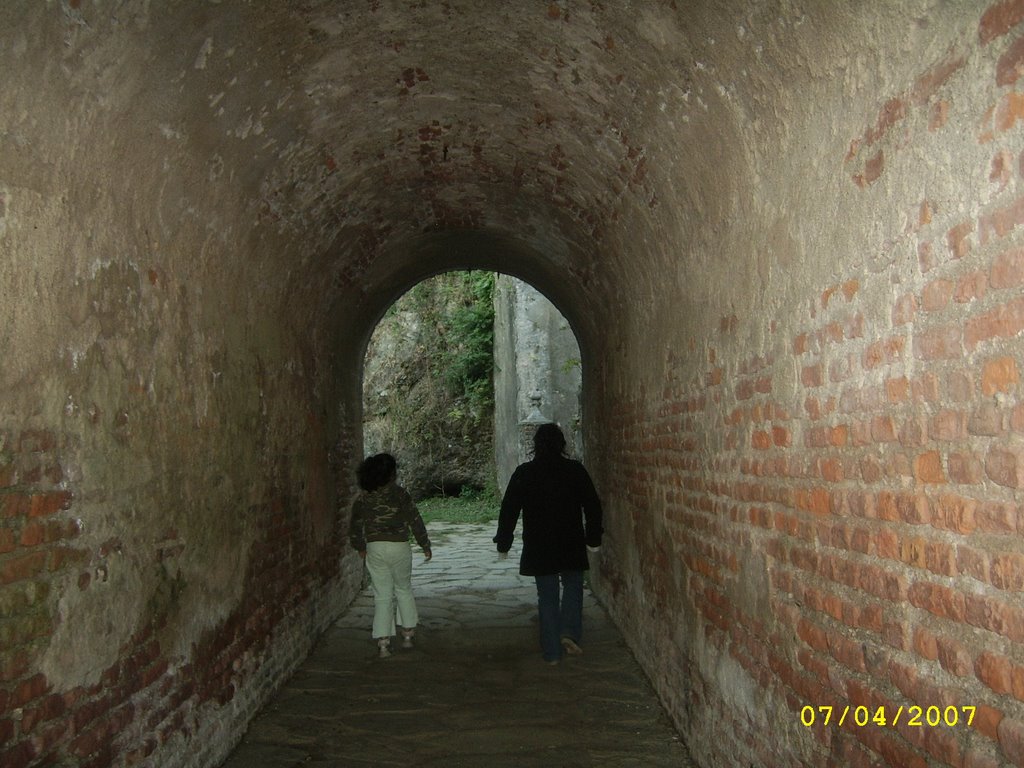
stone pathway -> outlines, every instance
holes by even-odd
[[[565,658],[559,666],[544,665],[538,648],[534,581],[518,576],[518,554],[515,547],[508,560],[498,560],[492,545],[493,525],[434,524],[429,526],[435,558],[425,565],[417,549],[414,559],[414,588],[421,619],[414,650],[396,649],[391,658],[379,659],[369,633],[373,609],[371,591],[364,589],[347,612],[323,637],[309,658],[253,722],[247,735],[221,768],[282,768],[296,766],[400,766],[404,768],[489,768],[551,766],[562,768],[686,768],[693,765],[651,688],[613,624],[589,592],[585,596],[583,656]]]

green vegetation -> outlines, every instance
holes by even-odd
[[[449,400],[447,413],[440,417],[462,424],[464,429],[472,433],[482,426],[490,424],[494,409],[493,380],[494,311],[493,300],[495,273],[481,271],[464,271],[445,274],[418,284],[393,306],[414,308],[428,332],[423,335],[421,351],[428,362],[431,378],[442,382]]]
[[[493,411],[493,378],[494,315],[493,300],[495,276],[492,272],[471,271],[459,273],[456,277],[456,289],[461,301],[452,310],[449,318],[451,343],[445,346],[437,362],[451,396],[465,398],[474,409],[482,407]]]
[[[366,357],[381,363],[371,367],[374,376],[364,381],[364,433],[369,451],[387,450],[398,457],[403,482],[416,499],[468,485],[483,487],[494,473],[493,435],[494,413],[493,364],[494,328],[493,296],[496,274],[480,270],[445,273],[420,282],[394,303],[374,335]],[[378,339],[382,341],[379,356],[376,345]]]
[[[432,522],[479,523],[497,521],[500,501],[492,491],[480,491],[466,489],[458,496],[424,498],[416,504],[424,520],[428,525]]]

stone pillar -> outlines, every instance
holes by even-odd
[[[503,492],[514,468],[529,457],[536,427],[547,422],[557,422],[565,432],[569,453],[579,456],[582,442],[580,432],[580,398],[581,380],[580,351],[573,331],[556,307],[534,288],[512,277],[499,275],[495,292],[495,456],[499,492]]]

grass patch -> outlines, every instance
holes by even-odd
[[[480,492],[463,492],[461,496],[436,497],[424,499],[416,503],[425,523],[438,522],[461,523],[482,523],[497,521],[501,502],[492,494]]]

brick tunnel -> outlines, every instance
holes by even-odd
[[[890,766],[988,768],[1024,765],[1024,403],[1024,183],[1024,0],[857,3],[727,0],[625,2],[189,1],[11,0],[0,7],[0,617],[0,765],[217,766],[255,713],[357,592],[360,566],[344,540],[361,446],[361,354],[378,318],[405,289],[439,271],[480,267],[522,277],[549,296],[574,326],[583,356],[585,453],[606,507],[606,547],[593,583],[700,766]]]

